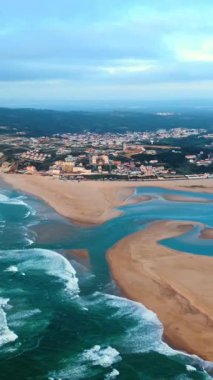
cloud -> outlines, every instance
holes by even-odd
[[[83,99],[89,87],[91,96],[96,96],[100,92],[109,91],[111,85],[112,92],[115,85],[121,90],[122,97],[122,88],[128,91],[128,87],[150,86],[154,94],[154,84],[164,86],[168,83],[173,83],[174,91],[177,85],[212,80],[213,44],[212,40],[213,26],[212,22],[213,14],[213,5],[211,0],[204,0],[199,4],[191,0],[160,0],[145,1],[133,0],[86,0],[77,2],[76,0],[50,0],[31,2],[24,0],[2,0],[2,6],[0,12],[0,82],[7,82],[17,90],[18,82],[21,90],[26,82],[26,97],[29,91],[28,83],[35,83],[34,91],[38,91],[36,83],[50,83],[56,83],[64,89],[64,80],[81,89]],[[64,97],[68,96],[68,92],[64,90]],[[44,86],[40,86],[43,92]]]

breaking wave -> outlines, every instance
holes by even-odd
[[[66,258],[59,254],[54,251],[50,250],[34,248],[35,249],[16,250],[12,250],[8,251],[7,260],[13,261],[13,265],[9,266],[5,271],[12,272],[17,272],[17,268],[21,272],[26,274],[30,271],[34,271],[36,270],[47,273],[49,275],[63,281],[65,285],[66,289],[69,293],[73,295],[77,295],[79,291],[78,280],[76,276],[76,272],[72,265]],[[5,251],[0,251],[0,259],[5,260]]]

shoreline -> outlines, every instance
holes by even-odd
[[[212,281],[213,265],[213,258],[175,251],[159,244],[160,240],[171,237],[179,236],[199,224],[190,222],[163,221],[165,222],[155,222],[145,229],[127,237],[120,241],[107,252],[107,258],[113,278],[128,298],[143,304],[149,309],[155,312],[162,323],[164,328],[164,338],[171,346],[191,354],[195,354],[208,361],[213,361],[213,301],[212,297],[213,285]]]
[[[194,180],[164,181],[129,182],[113,181],[84,181],[79,183],[74,181],[63,181],[49,177],[45,177],[40,175],[12,174],[1,174],[0,178],[14,188],[33,195],[39,198],[45,202],[61,215],[67,218],[74,223],[86,226],[90,226],[103,223],[113,218],[120,216],[123,212],[117,208],[130,204],[149,201],[153,198],[148,194],[140,195],[134,195],[136,188],[157,187],[168,189],[190,191],[195,192],[199,191],[209,193],[213,193],[213,179],[205,180],[205,187],[202,180]],[[178,196],[174,196],[172,201],[180,201]],[[198,202],[204,200],[194,197],[193,200]],[[190,187],[188,186],[190,181]]]

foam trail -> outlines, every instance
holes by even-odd
[[[28,309],[26,310],[19,311],[15,312],[11,317],[10,315],[10,325],[13,329],[14,327],[17,328],[24,327],[27,321],[38,315],[42,313],[43,312],[39,309]]]

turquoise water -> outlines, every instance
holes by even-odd
[[[213,227],[213,203],[177,203],[164,200],[161,194],[177,192],[153,188],[139,189],[137,193],[152,194],[155,198],[151,201],[125,207],[123,215],[100,226],[89,228],[76,227],[70,224],[51,209],[36,199],[11,190],[2,185],[0,199],[0,375],[0,380],[67,380],[90,379],[152,380],[157,379],[166,380],[209,379],[213,366],[196,357],[175,351],[162,341],[163,328],[156,315],[141,305],[123,298],[111,279],[105,256],[106,250],[123,237],[144,228],[152,221],[169,219],[199,221]],[[196,227],[192,232],[175,239],[169,239],[160,243],[187,252],[208,255],[213,255],[212,242],[198,239],[199,231]],[[68,261],[68,249],[86,248],[89,252],[91,264],[89,269],[84,262],[72,258]],[[211,195],[198,193],[197,196],[212,199]],[[178,192],[181,195],[196,196],[195,193]]]

